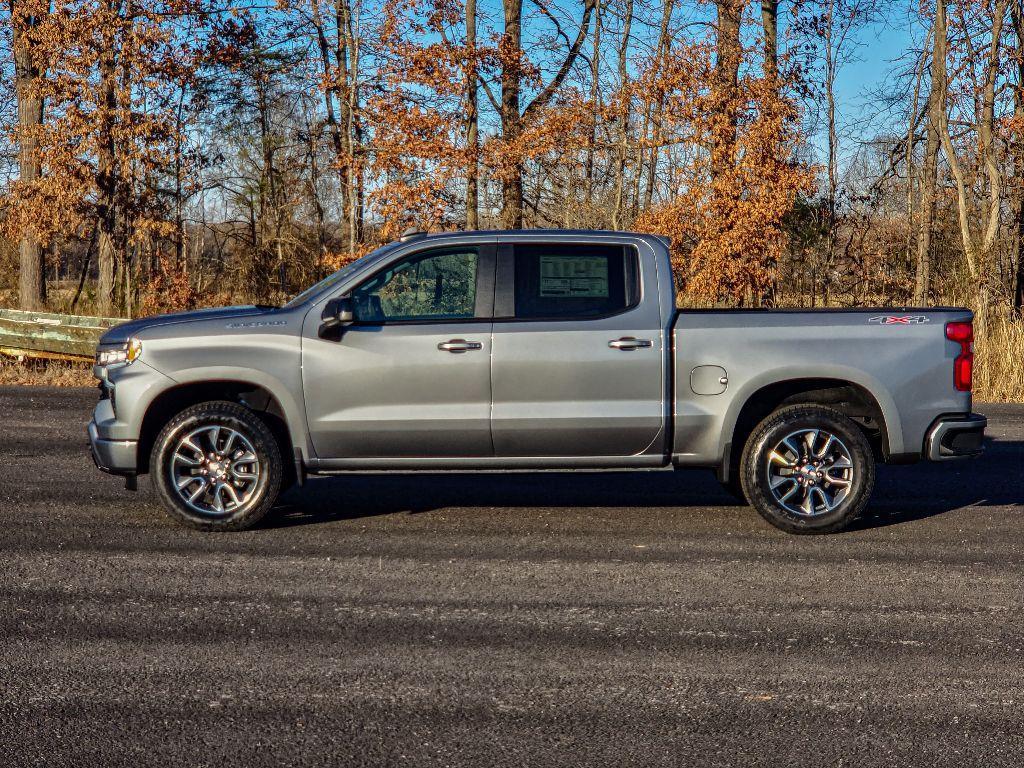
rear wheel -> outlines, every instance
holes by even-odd
[[[254,525],[270,511],[281,488],[283,464],[277,442],[267,425],[253,412],[238,404],[225,401],[211,401],[190,407],[175,416],[161,431],[154,444],[150,462],[157,496],[173,519],[202,530],[243,530]]]
[[[875,477],[874,457],[868,439],[853,421],[833,409],[816,405],[799,405],[780,409],[760,423],[747,441],[741,462],[741,480],[746,497],[759,513],[774,526],[791,533],[806,534],[836,532],[846,527],[864,510],[873,489]]]

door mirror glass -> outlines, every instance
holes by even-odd
[[[350,297],[342,297],[328,301],[325,305],[321,318],[322,322],[319,331],[319,336],[324,339],[339,340],[345,326],[351,325],[355,320],[354,303]]]
[[[339,325],[343,325],[350,324],[355,321],[355,308],[351,299],[347,297],[344,297],[334,300],[335,305],[334,310],[336,319]]]

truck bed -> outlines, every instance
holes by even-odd
[[[674,411],[674,445],[684,449],[673,457],[676,464],[712,464],[721,461],[743,406],[763,390],[787,382],[805,382],[806,386],[846,383],[861,390],[877,404],[886,456],[892,460],[920,455],[927,432],[937,414],[971,413],[971,393],[956,391],[953,382],[953,363],[960,346],[945,338],[946,323],[971,321],[974,315],[965,308],[888,308],[838,309],[678,309],[672,327]]]

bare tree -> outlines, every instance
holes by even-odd
[[[619,135],[616,149],[615,180],[615,199],[612,217],[612,229],[618,229],[622,225],[626,164],[631,128],[631,111],[632,101],[628,63],[628,55],[634,8],[634,0],[625,0],[623,27],[618,54],[618,76],[620,91],[620,98],[618,120]]]
[[[920,218],[917,231],[916,267],[914,298],[915,304],[924,305],[928,300],[930,283],[931,248],[935,217],[937,174],[938,170],[939,134],[942,117],[946,110],[946,85],[945,80],[946,34],[938,35],[933,32],[933,47],[931,59],[930,80],[926,122],[926,145],[921,177]],[[913,147],[910,138],[914,131],[913,117],[908,134],[908,157],[912,155]],[[912,176],[908,165],[908,186],[911,186]],[[917,99],[915,95],[914,106],[915,112]]]
[[[41,169],[38,132],[43,123],[44,103],[39,91],[39,80],[42,75],[41,65],[34,53],[32,36],[39,24],[37,9],[42,10],[37,2],[34,6],[15,0],[9,0],[13,31],[12,42],[15,71],[15,86],[17,101],[18,125],[17,129],[19,178],[22,183],[30,184],[40,177]],[[45,256],[37,235],[31,226],[26,226],[19,243],[19,304],[22,309],[41,309],[46,301]]]
[[[995,138],[995,99],[996,85],[1000,72],[1000,50],[1002,43],[1002,33],[1010,0],[994,0],[990,40],[977,101],[977,151],[988,182],[988,197],[981,232],[976,232],[972,222],[972,204],[970,183],[951,136],[948,110],[943,110],[940,116],[940,136],[945,156],[956,182],[959,219],[963,248],[970,276],[976,285],[976,318],[979,336],[985,336],[988,322],[992,255],[1000,230],[1002,204],[1002,178],[998,160]],[[939,51],[943,54],[939,82],[946,83],[945,56],[948,44],[947,0],[937,0],[935,31],[937,59]]]
[[[577,35],[570,45],[567,54],[553,77],[528,104],[525,109],[520,109],[523,81],[522,17],[523,13],[523,0],[503,0],[504,20],[504,33],[501,43],[504,53],[500,76],[501,93],[498,107],[502,138],[511,153],[515,153],[514,146],[521,136],[526,123],[549,104],[570,71],[588,35],[590,19],[597,0],[584,0],[584,11]],[[523,227],[523,184],[524,162],[521,156],[513,156],[509,160],[507,169],[501,181],[502,191],[501,226],[506,229],[517,229]],[[547,11],[546,6],[540,4],[541,11]]]
[[[1013,158],[1015,189],[1014,211],[1015,247],[1013,257],[1012,284],[1011,289],[1012,307],[1016,315],[1021,315],[1024,304],[1024,139],[1019,132],[1012,138],[1011,149]],[[1013,0],[1010,7],[1017,49],[1016,54],[1016,82],[1014,88],[1014,114],[1017,125],[1024,125],[1024,3],[1020,0]]]
[[[467,62],[466,69],[466,140],[468,156],[466,174],[466,228],[470,230],[479,229],[479,166],[478,153],[479,149],[478,68],[477,39],[477,0],[467,0],[465,13]]]

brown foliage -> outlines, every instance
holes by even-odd
[[[679,177],[681,193],[666,203],[642,213],[635,224],[641,230],[670,236],[673,244],[673,259],[681,292],[694,301],[715,303],[727,300],[760,303],[766,297],[788,240],[784,222],[799,195],[808,196],[814,191],[814,170],[795,161],[793,154],[798,113],[792,98],[780,95],[780,82],[747,76],[740,80],[734,93],[721,94],[713,76],[710,47],[699,43],[659,70],[648,71],[639,83],[654,92],[665,105],[663,119],[695,148]],[[731,147],[723,156],[723,145]]]
[[[504,0],[500,5],[437,0],[281,0],[273,4],[216,5],[206,0],[74,0],[51,7],[46,0],[15,0],[0,7],[2,166],[20,171],[0,189],[0,231],[7,263],[44,265],[48,306],[79,311],[156,312],[214,303],[279,300],[414,225],[429,229],[508,226],[637,229],[668,235],[684,301],[706,304],[866,304],[941,301],[990,308],[993,337],[1012,339],[1024,300],[1024,12],[1017,0],[947,0],[916,5],[919,45],[945,8],[948,36],[931,40],[874,93],[887,115],[906,113],[862,136],[837,124],[835,83],[838,69],[855,64],[857,41],[872,43],[865,20],[881,15],[901,24],[895,5],[869,0],[803,0],[793,3],[705,0],[652,4],[626,0]],[[41,126],[16,115],[15,80],[21,104],[45,103]],[[14,49],[39,65],[34,77],[15,78]],[[991,347],[981,363],[1008,380]],[[12,302],[16,279],[0,286]]]
[[[165,261],[161,260],[158,269],[143,290],[139,311],[142,316],[154,315],[191,309],[196,306],[196,294],[186,269],[168,269]]]

